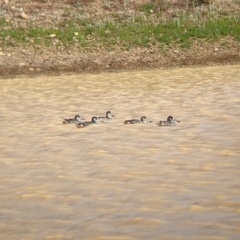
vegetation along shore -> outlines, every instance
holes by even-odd
[[[27,75],[74,73],[92,73],[117,71],[140,70],[159,68],[225,64],[240,64],[240,0],[129,0],[24,0],[1,0],[0,5],[0,77],[4,78]]]

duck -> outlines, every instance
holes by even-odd
[[[98,117],[98,122],[106,122],[112,119],[112,117],[116,117],[110,112],[112,111],[107,111],[106,113],[106,117]]]
[[[69,119],[65,119],[61,122],[64,124],[77,123],[82,121],[80,120],[86,120],[82,118],[78,115],[77,115],[73,118]]]
[[[122,123],[127,124],[134,124],[145,123],[149,122],[149,123],[153,122],[151,121],[150,120],[145,117],[147,116],[142,116],[140,120],[136,119],[126,120]]]
[[[76,123],[75,124],[77,128],[82,128],[95,124],[99,123],[98,122],[98,118],[94,116],[91,121],[84,122],[80,122]]]
[[[176,123],[174,122],[180,122],[180,121],[176,119],[172,116],[168,116],[167,121],[160,121],[156,123],[158,126],[170,126],[171,127],[176,126]]]

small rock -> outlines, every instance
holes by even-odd
[[[5,54],[2,52],[0,52],[0,56],[3,55]]]
[[[21,54],[22,53],[25,55],[32,55],[26,50],[21,50]]]
[[[56,34],[50,34],[49,37],[51,38],[55,38],[56,36]]]
[[[217,48],[214,49],[215,53],[216,52],[220,50]]]
[[[17,65],[19,65],[19,67],[23,67],[27,65],[23,62],[21,62]]]
[[[78,32],[74,32],[74,35],[77,36],[79,35]]]
[[[34,68],[29,68],[30,71],[34,71]]]
[[[19,13],[19,17],[23,19],[29,19],[29,16],[23,12],[20,14]]]

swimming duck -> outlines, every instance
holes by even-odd
[[[97,124],[98,122],[98,118],[96,117],[92,117],[92,121],[82,122],[75,123],[77,128],[83,128],[89,126],[93,124]]]
[[[82,118],[78,115],[77,115],[72,119],[64,119],[64,121],[62,121],[63,124],[76,123],[80,122],[82,120],[86,120]]]
[[[167,121],[160,121],[156,123],[158,126],[172,126],[170,127],[176,126],[176,123],[174,122],[181,122],[179,120],[175,119],[171,116],[168,116]]]
[[[112,119],[112,117],[116,117],[110,112],[112,111],[107,111],[106,113],[106,117],[98,117],[98,122],[104,122],[108,121]]]
[[[122,123],[127,124],[134,124],[145,123],[149,122],[149,123],[153,122],[151,121],[144,116],[143,117],[142,115],[141,120],[136,119],[126,120]]]

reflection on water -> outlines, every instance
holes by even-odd
[[[0,239],[8,239],[157,239],[239,239],[240,233],[240,83],[240,74],[239,65],[238,66],[215,67],[109,74],[69,76],[0,80],[1,133],[0,156]],[[73,125],[62,125],[62,119],[72,117],[79,114],[89,121],[93,115],[103,115],[109,109],[117,116],[111,122],[99,124],[79,130]],[[182,121],[174,128],[158,127],[155,123],[135,125],[124,125],[123,120],[131,118],[138,118],[144,115],[154,121],[165,120],[169,114]]]

